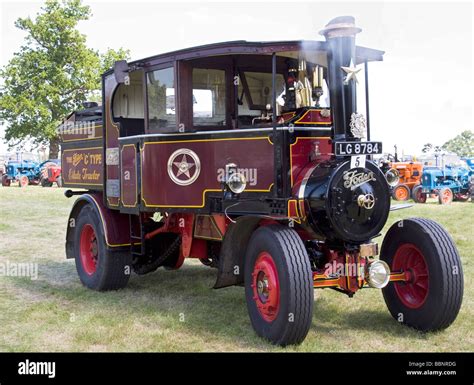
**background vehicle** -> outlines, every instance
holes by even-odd
[[[456,247],[446,231],[432,220],[415,218],[395,223],[384,238],[380,253],[375,238],[379,236],[390,212],[390,187],[399,181],[388,169],[386,176],[370,158],[382,153],[382,143],[370,140],[370,118],[356,111],[356,89],[358,72],[371,61],[382,61],[383,51],[355,46],[355,35],[360,32],[351,16],[333,19],[322,32],[327,41],[229,42],[191,48],[129,63],[119,62],[103,76],[103,107],[74,112],[61,127],[63,186],[84,189],[66,192],[66,196],[79,195],[71,211],[66,236],[66,257],[74,258],[81,283],[96,291],[125,288],[132,270],[138,275],[154,272],[157,268],[178,269],[186,258],[196,258],[218,270],[215,288],[244,285],[250,320],[257,334],[278,345],[302,343],[311,325],[315,288],[331,288],[352,297],[360,288],[381,288],[389,310],[396,320],[422,331],[440,330],[452,324],[461,306],[463,287],[462,267]]]
[[[463,202],[468,200],[470,195],[471,179],[474,172],[465,167],[447,166],[443,168],[433,167],[425,167],[422,177],[422,184],[414,188],[413,193],[413,199],[418,203],[425,203],[428,194],[436,194],[440,204],[449,204],[454,200]]]
[[[12,181],[14,182],[18,182],[20,187],[25,187],[29,185],[36,185],[46,183],[45,186],[48,186],[49,182],[42,182],[45,180],[44,175],[48,175],[48,169],[53,166],[54,170],[51,174],[51,178],[55,181],[57,180],[58,168],[60,173],[60,166],[58,166],[59,160],[48,160],[41,163],[30,160],[21,160],[19,161],[8,161],[5,166],[5,172],[2,176],[2,186],[10,186]]]
[[[397,170],[400,177],[400,181],[398,185],[393,188],[392,192],[392,196],[395,200],[402,201],[408,200],[412,195],[412,191],[416,186],[420,184],[423,167],[422,163],[418,162],[392,162],[391,167]]]
[[[20,161],[8,161],[5,168],[6,168],[5,172],[2,176],[2,186],[10,186],[11,182],[18,182],[20,187],[24,187],[30,184],[37,184],[38,180],[37,176],[39,164],[37,162],[29,160],[22,160]]]
[[[59,188],[62,186],[61,171],[60,160],[54,161],[49,161],[41,167],[40,172],[41,173],[39,182],[42,187],[51,187],[55,182]]]

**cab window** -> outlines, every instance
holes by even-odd
[[[120,129],[120,137],[144,134],[144,109],[143,86],[143,72],[139,70],[130,73],[130,82],[128,85],[122,84],[119,85],[113,95],[112,110],[113,108],[113,118],[115,122],[119,123]]]
[[[176,107],[175,94],[174,71],[173,67],[160,69],[147,73],[147,91],[148,113],[148,125],[150,131],[159,131],[163,132],[168,131],[173,131],[176,127]]]
[[[193,126],[216,126],[221,127],[226,125],[226,95],[225,74],[225,70],[194,68],[192,76],[193,92]]]

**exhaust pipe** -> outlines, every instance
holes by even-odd
[[[360,28],[356,27],[354,17],[350,16],[341,16],[330,21],[320,33],[324,36],[329,46],[328,59],[328,71],[330,98],[333,126],[333,138],[338,141],[355,139],[350,129],[351,114],[356,113],[356,54],[355,37],[357,33],[362,32]]]

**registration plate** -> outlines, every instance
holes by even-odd
[[[340,156],[366,155],[382,154],[382,142],[335,142],[335,155]]]

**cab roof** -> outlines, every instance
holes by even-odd
[[[275,41],[267,42],[251,42],[243,40],[230,41],[215,43],[192,47],[156,55],[131,62],[128,64],[148,67],[177,60],[186,60],[214,56],[244,54],[270,54],[274,52],[279,52],[300,50],[319,51],[328,51],[327,41],[305,40]],[[356,48],[356,60],[357,64],[373,61],[382,61],[383,57],[384,51],[358,46]],[[106,74],[112,71],[108,70]]]

